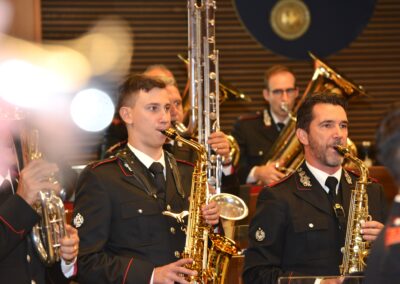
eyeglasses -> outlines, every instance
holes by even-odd
[[[286,89],[275,89],[271,91],[273,95],[278,96],[282,96],[284,92],[285,93],[289,96],[294,96],[297,92],[298,89],[296,88],[290,88]]]

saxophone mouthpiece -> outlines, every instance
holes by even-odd
[[[334,145],[334,147],[340,154],[344,156],[349,153],[349,149],[342,145],[338,144],[336,145]]]
[[[160,131],[160,132],[169,138],[174,140],[178,135],[175,129],[171,128],[167,128],[169,129],[161,130]]]

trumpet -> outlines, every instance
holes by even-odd
[[[41,260],[45,265],[49,266],[60,260],[60,241],[67,234],[66,229],[66,216],[63,202],[54,191],[44,189],[38,193],[38,200],[33,204],[33,208],[41,218],[39,222],[32,228],[31,237],[35,248]],[[21,141],[23,160],[25,165],[31,161],[42,158],[42,154],[39,150],[39,133],[37,129],[29,131],[24,131],[21,136]],[[53,175],[49,180],[54,183],[58,182]]]

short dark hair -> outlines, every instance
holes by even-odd
[[[381,122],[376,133],[376,139],[377,157],[380,162],[387,168],[395,179],[398,185],[400,185],[400,118],[400,103],[396,103],[392,108],[387,114]]]
[[[346,112],[347,108],[347,101],[343,97],[336,94],[330,93],[315,93],[315,94],[308,96],[304,101],[298,110],[297,115],[296,129],[300,128],[309,132],[309,128],[310,124],[313,119],[313,109],[315,105],[320,104],[328,104],[341,106]]]
[[[279,73],[286,72],[291,73],[294,77],[296,80],[295,72],[294,74],[293,70],[286,66],[277,64],[278,65],[274,65],[265,71],[264,78],[264,80],[265,88],[269,89],[269,81],[272,76]]]
[[[129,75],[125,80],[120,86],[118,90],[119,94],[119,98],[117,106],[117,110],[126,105],[133,100],[134,104],[136,95],[140,91],[150,92],[153,88],[162,88],[162,89],[166,87],[165,83],[161,80],[153,77],[146,76],[142,74],[135,74],[133,75]]]

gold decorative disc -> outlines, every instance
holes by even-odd
[[[277,35],[286,40],[294,40],[302,36],[308,29],[310,25],[311,20],[310,15],[308,8],[303,1],[299,0],[279,0],[272,9],[270,17],[270,21],[272,29]]]

